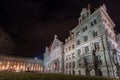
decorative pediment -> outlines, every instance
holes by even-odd
[[[87,16],[87,8],[83,8],[80,15],[82,16],[80,17],[84,16]]]
[[[57,38],[57,34],[56,36],[55,34],[53,42],[51,46],[51,49],[49,50],[54,50],[54,49],[59,46],[64,42],[62,42]]]

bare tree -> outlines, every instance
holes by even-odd
[[[13,53],[13,52],[15,48],[15,44],[10,36],[5,32],[1,29],[0,30],[0,54],[6,54]]]

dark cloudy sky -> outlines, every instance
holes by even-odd
[[[37,0],[10,0],[8,1],[4,0],[0,0],[0,26],[1,26],[5,29],[3,30],[9,33],[9,34],[14,40],[16,44],[16,48],[14,53],[11,53],[11,55],[21,56],[30,57],[40,56],[43,52],[44,53],[45,46],[49,46],[49,45],[52,41],[55,33],[56,34],[57,34],[59,39],[63,41],[69,34],[69,30],[73,29],[77,25],[78,21],[78,16],[79,18],[80,14],[82,8],[87,6],[88,3],[91,3],[92,8],[95,7],[97,7],[104,3],[105,3],[106,6],[109,14],[115,23],[117,28],[116,29],[119,33],[120,31],[118,28],[120,27],[120,0]]]

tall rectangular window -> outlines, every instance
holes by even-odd
[[[75,68],[75,63],[74,60],[72,65],[74,66],[71,67]]]
[[[73,43],[72,48],[73,50],[75,47]]]
[[[80,45],[80,40],[77,40],[77,45]]]
[[[88,40],[88,36],[84,36],[84,41],[87,41]]]
[[[93,31],[93,37],[94,37],[98,36],[98,32],[97,31]]]
[[[91,22],[91,26],[95,25],[93,24],[95,23]]]
[[[69,68],[71,68],[71,62],[69,62]]]
[[[89,47],[87,45],[85,48],[85,53],[89,52]]]
[[[100,49],[99,44],[99,42],[96,42],[95,44],[94,42],[94,46],[95,50],[99,50]]]
[[[75,56],[75,53],[72,53],[72,57],[74,60]]]
[[[77,51],[78,57],[81,53],[81,50],[80,49]]]
[[[93,24],[97,24],[96,18],[93,22],[95,23]]]
[[[87,26],[86,26],[84,27],[83,28],[83,32],[87,30]]]

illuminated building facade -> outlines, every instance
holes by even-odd
[[[64,63],[63,59],[64,61],[63,57],[64,59],[63,55],[64,57],[63,48],[63,42],[62,42],[57,38],[57,34],[56,36],[55,34],[54,39],[49,48],[47,47],[46,46],[46,50],[44,54],[44,68],[45,72],[50,73],[63,73],[64,66],[62,65],[64,65],[63,61]]]
[[[74,40],[70,34],[70,40],[69,38],[65,41],[65,45],[64,52],[66,56],[63,57],[65,57],[64,59],[69,61],[67,62],[68,61],[63,62],[65,63],[64,65],[69,67],[66,67],[65,69],[65,73],[68,74],[74,74],[89,75],[104,76],[113,77],[117,77],[118,69],[117,71],[116,63],[119,64],[120,54],[116,51],[118,51],[118,49],[115,36],[114,29],[115,25],[109,16],[108,16],[105,5],[101,6],[99,6],[101,7],[95,10],[95,11],[91,13],[89,6],[87,10],[87,8],[83,8],[81,14],[80,13],[79,23],[76,28],[73,29],[71,33],[74,37]],[[67,47],[66,48],[66,44],[72,44],[76,47],[72,49],[68,48],[71,47],[72,47],[72,45]],[[115,59],[114,50],[115,48],[117,57]],[[75,55],[76,56],[71,58],[69,55],[73,56],[73,52]],[[68,42],[72,40],[75,42],[70,43]],[[75,67],[70,67],[70,66],[74,66]],[[117,60],[118,62],[115,61]],[[67,51],[68,50],[70,51]]]
[[[90,5],[88,5],[88,8],[83,8],[80,14],[79,22],[77,26],[72,30],[70,32],[70,36],[66,39],[65,40],[64,48],[61,47],[61,50],[62,48],[64,52],[64,56],[61,56],[61,59],[65,58],[63,59],[65,60],[59,60],[59,62],[61,61],[65,61],[60,63],[64,64],[64,73],[67,74],[86,75],[104,76],[111,77],[120,77],[120,55],[118,45],[116,41],[116,36],[114,30],[115,25],[114,23],[109,16],[105,5],[100,6],[98,9],[91,10]],[[51,66],[54,59],[55,58],[56,60],[56,56],[59,56],[59,55],[52,51],[56,51],[59,47],[58,45],[55,49],[54,47],[51,52],[48,51],[48,47],[44,55],[44,61],[45,71],[46,73],[49,69],[53,69],[52,67],[48,67]],[[52,57],[51,57],[52,53],[53,54],[57,55]],[[59,51],[60,54],[63,54],[62,49],[61,52]]]
[[[43,72],[43,61],[36,58],[35,59],[29,58],[23,58],[10,56],[4,55],[0,55],[0,71],[4,71],[15,72],[21,72],[32,71]]]
[[[118,46],[119,51],[120,49],[120,32],[119,34],[117,34],[116,39]]]

